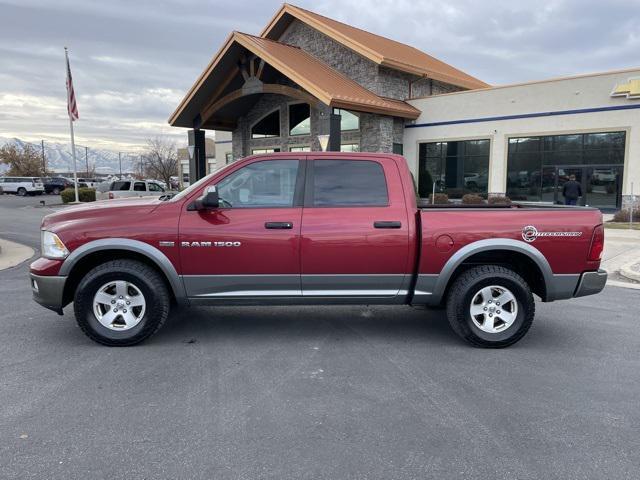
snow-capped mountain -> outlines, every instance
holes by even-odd
[[[46,141],[44,142],[47,167],[50,171],[57,172],[69,172],[73,171],[73,163],[70,143],[64,144]],[[89,170],[95,168],[96,173],[102,173],[106,174],[119,172],[119,165],[118,152],[104,149],[96,149],[89,147],[87,151],[87,157],[89,165]],[[139,157],[127,154],[122,154],[122,168],[123,172],[138,171]],[[27,142],[17,138],[10,138],[0,137],[0,147],[8,143],[13,143],[19,146],[29,143],[40,152],[41,150],[41,143]],[[85,151],[84,146],[80,147],[76,147],[77,168],[80,173],[86,170]],[[8,167],[0,163],[0,173],[4,172]]]

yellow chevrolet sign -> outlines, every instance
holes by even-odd
[[[640,98],[640,76],[635,78],[630,78],[627,82],[618,84],[611,93],[611,97],[621,97],[623,96],[629,99],[636,99]]]

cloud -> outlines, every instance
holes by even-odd
[[[0,136],[16,136],[30,140],[62,138],[68,135],[65,101],[64,45],[68,46],[81,119],[76,124],[76,135],[86,143],[117,148],[143,145],[151,134],[162,132],[172,135],[181,143],[186,142],[185,130],[169,128],[166,120],[232,29],[257,34],[279,7],[281,2],[178,0],[158,2],[154,0],[112,0],[105,2],[82,0],[0,0],[3,22],[0,32]],[[558,76],[636,66],[640,42],[640,13],[637,0],[532,0],[512,2],[501,0],[324,0],[300,0],[300,6],[411,45],[492,84],[510,83]]]

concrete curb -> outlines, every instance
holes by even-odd
[[[16,266],[29,259],[35,254],[34,250],[27,246],[17,243],[2,239],[0,239],[0,271]]]
[[[623,281],[608,280],[606,284],[606,286],[620,287],[621,288],[632,289],[640,290],[640,284]]]
[[[640,269],[636,270],[637,269],[632,268],[640,264],[640,262],[635,261],[625,265],[621,267],[619,273],[623,276],[631,280],[635,281],[640,282]]]

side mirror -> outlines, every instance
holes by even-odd
[[[209,186],[205,191],[204,195],[195,200],[195,210],[201,210],[214,209],[219,208],[219,198],[217,190],[215,186]]]

